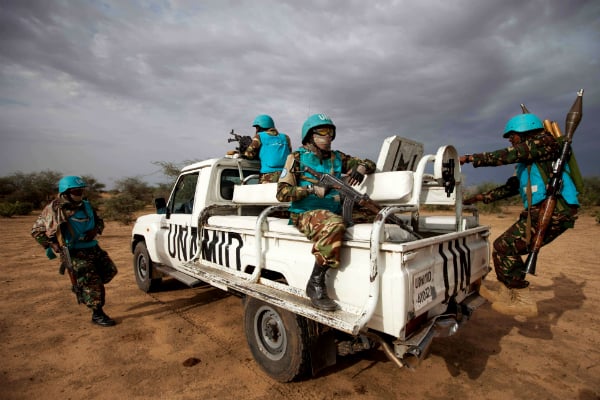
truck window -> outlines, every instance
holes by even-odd
[[[191,214],[193,210],[195,192],[199,174],[197,171],[196,172],[180,176],[174,190],[169,206],[172,214]]]
[[[221,172],[220,181],[220,195],[223,199],[228,200],[232,200],[234,187],[235,185],[239,185],[245,177],[252,175],[257,174],[257,171],[253,170],[242,170],[243,176],[244,177],[240,177],[240,173],[238,169],[225,169]],[[253,179],[246,184],[256,184],[259,182],[257,177],[257,179]]]

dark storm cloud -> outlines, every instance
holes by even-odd
[[[584,116],[574,144],[584,175],[600,175],[596,154],[600,150],[594,129],[598,124],[598,98],[600,39],[600,5],[593,1],[453,1],[287,1],[10,1],[0,4],[0,130],[5,143],[0,166],[3,175],[16,170],[69,169],[74,162],[85,161],[85,172],[107,180],[154,171],[153,160],[177,161],[219,156],[227,150],[226,136],[232,128],[249,135],[251,119],[258,113],[271,113],[280,129],[290,134],[297,146],[302,122],[312,112],[327,112],[338,125],[337,147],[349,153],[375,158],[384,137],[396,133],[425,143],[427,152],[435,152],[438,146],[452,144],[462,152],[492,150],[508,144],[500,136],[506,119],[519,112],[522,101],[540,117],[558,120],[561,125],[578,88],[585,87]],[[465,169],[470,181],[501,180],[511,171]],[[65,149],[78,154],[64,154]]]

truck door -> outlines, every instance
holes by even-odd
[[[167,205],[167,212],[161,224],[161,229],[157,239],[157,249],[160,253],[160,259],[166,261],[165,264],[174,267],[183,262],[190,260],[197,250],[197,221],[193,218],[194,205],[194,200],[198,183],[199,171],[195,171],[188,174],[180,175]]]

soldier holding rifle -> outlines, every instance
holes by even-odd
[[[59,196],[45,207],[33,226],[32,235],[45,250],[48,258],[53,260],[59,253],[61,260],[60,273],[68,272],[78,303],[82,303],[92,310],[92,322],[101,326],[113,326],[116,322],[103,312],[105,301],[105,286],[117,273],[117,268],[106,252],[98,246],[97,235],[101,234],[104,228],[104,224],[88,201],[83,199],[84,189],[87,185],[80,176],[65,176],[59,182]]]
[[[365,175],[375,172],[375,163],[367,159],[363,160],[331,149],[331,144],[336,136],[336,128],[332,120],[325,114],[313,114],[305,121],[302,128],[302,146],[288,156],[278,182],[277,200],[282,201],[290,201],[290,223],[294,225],[313,242],[312,253],[315,257],[315,263],[306,288],[306,293],[315,308],[332,312],[337,309],[337,304],[327,295],[326,274],[329,268],[337,268],[340,264],[340,252],[346,227],[342,214],[340,193],[334,188],[320,184],[318,177],[310,173],[306,167],[321,173],[329,174],[341,179],[342,174],[347,174],[347,183],[354,186],[362,182]]]
[[[463,204],[472,204],[479,201],[487,203],[520,194],[525,208],[521,213],[518,220],[494,241],[492,255],[496,276],[501,284],[497,292],[483,284],[480,293],[492,303],[492,308],[501,313],[511,315],[536,316],[538,311],[537,305],[530,296],[529,283],[525,278],[527,273],[535,273],[535,265],[531,266],[531,255],[536,254],[540,247],[551,242],[569,228],[573,229],[579,205],[577,189],[567,163],[570,157],[570,141],[576,124],[569,127],[569,115],[567,119],[568,138],[559,138],[559,133],[546,129],[550,124],[544,124],[536,115],[532,114],[523,105],[523,113],[510,119],[506,125],[503,137],[510,141],[511,147],[494,151],[460,156],[460,164],[472,163],[474,167],[494,166],[516,164],[515,174],[504,185],[465,200]],[[581,91],[574,106],[579,102],[579,119],[581,116]],[[530,255],[526,265],[521,256]],[[567,158],[561,162],[564,168],[557,169],[561,158]]]

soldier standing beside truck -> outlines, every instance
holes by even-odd
[[[495,151],[460,156],[460,164],[472,163],[474,167],[493,166],[516,164],[516,173],[504,185],[487,192],[478,194],[464,201],[465,205],[480,201],[487,203],[520,194],[525,208],[517,221],[494,241],[492,255],[497,278],[502,284],[498,293],[482,285],[481,294],[492,302],[492,308],[499,312],[510,315],[536,316],[538,311],[537,305],[530,297],[525,265],[521,257],[531,252],[532,237],[537,233],[540,220],[543,214],[543,206],[546,199],[546,186],[553,171],[553,162],[560,156],[561,146],[555,137],[545,129],[541,120],[533,114],[525,113],[511,118],[506,125],[503,137],[510,141],[511,147]],[[552,214],[550,222],[543,240],[543,245],[548,244],[569,228],[573,229],[579,205],[577,190],[567,168],[563,174],[562,188],[557,205]]]
[[[105,301],[105,284],[109,283],[117,273],[117,268],[106,252],[98,246],[97,235],[101,234],[104,228],[104,222],[96,213],[89,202],[83,199],[84,190],[87,186],[84,180],[78,176],[65,176],[59,182],[59,196],[45,207],[33,226],[32,235],[39,244],[46,250],[46,254],[49,259],[56,259],[56,254],[60,254],[62,263],[59,272],[68,271],[78,303],[82,303],[92,310],[92,322],[101,326],[112,326],[117,323],[103,312]]]
[[[336,138],[336,128],[332,120],[325,114],[313,114],[305,121],[302,128],[302,146],[291,154],[288,157],[278,183],[277,200],[285,202],[290,201],[290,222],[298,228],[306,237],[314,242],[312,252],[315,257],[315,263],[306,288],[306,293],[315,307],[327,311],[337,310],[337,304],[328,296],[325,281],[326,272],[331,268],[337,268],[340,264],[340,251],[346,227],[341,212],[340,196],[338,191],[327,187],[319,186],[317,177],[305,170],[304,165],[322,173],[327,173],[339,178],[343,174],[348,173],[348,183],[353,186],[362,182],[365,175],[375,172],[375,163],[367,159],[362,160],[331,149],[331,142]]]

